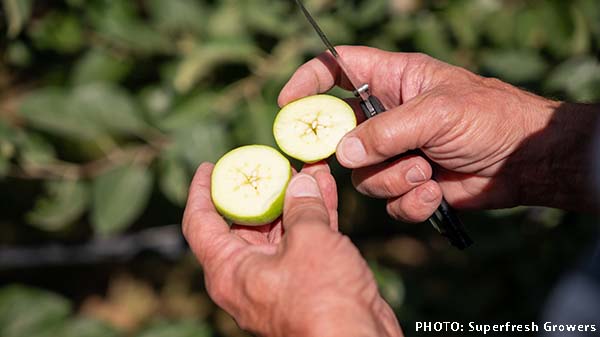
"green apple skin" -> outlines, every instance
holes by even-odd
[[[286,182],[277,198],[275,198],[264,213],[254,216],[241,216],[230,211],[229,208],[222,205],[214,199],[215,188],[220,183],[215,179],[214,169],[211,178],[211,196],[216,209],[223,216],[233,222],[231,223],[249,226],[259,226],[271,223],[281,216],[283,209],[285,194],[287,187],[292,176],[292,169],[287,158],[276,150],[268,146],[260,145],[247,145],[232,150],[227,153],[215,164],[215,168],[217,168],[222,160],[235,151],[251,148],[265,148],[274,151],[288,163],[289,169]]]
[[[343,135],[353,129],[357,123],[354,111],[350,105],[340,98],[331,95],[323,94],[319,94],[301,98],[291,102],[281,108],[274,121],[273,128],[273,133],[278,147],[286,154],[291,157],[306,163],[314,163],[327,158],[335,153],[337,146]],[[343,122],[335,127],[342,127],[342,133],[331,143],[319,144],[318,149],[301,154],[298,149],[306,145],[295,145],[292,147],[285,144],[281,139],[287,135],[281,129],[280,124],[284,118],[285,110],[295,105],[304,104],[316,99],[325,101],[336,106],[336,113],[339,117],[343,117],[336,122]],[[303,142],[299,138],[298,143]],[[308,113],[312,112],[309,109]]]

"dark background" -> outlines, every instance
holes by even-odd
[[[200,161],[213,161],[233,146],[255,143],[274,145],[271,130],[279,90],[298,65],[323,51],[323,46],[291,1],[127,0],[3,0],[0,24],[0,335],[5,337],[64,336],[243,336],[230,318],[211,303],[203,288],[201,271],[180,237],[179,225],[190,178]],[[452,248],[429,225],[400,224],[387,218],[384,201],[366,199],[353,191],[348,172],[332,162],[339,188],[341,230],[352,238],[372,266],[382,290],[409,335],[414,335],[414,321],[528,322],[539,320],[547,296],[563,273],[577,268],[597,237],[597,218],[546,208],[519,208],[461,214],[477,244],[463,253]],[[493,0],[420,1],[416,0],[314,0],[305,2],[335,44],[363,44],[394,51],[422,52],[487,76],[494,76],[534,92],[559,99],[582,102],[600,100],[600,3],[596,0],[555,1]],[[345,98],[350,94],[335,89],[334,94]]]

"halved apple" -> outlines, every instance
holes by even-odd
[[[260,145],[249,145],[240,147],[230,151],[216,162],[211,178],[211,194],[214,205],[221,214],[235,223],[246,225],[263,225],[271,222],[281,215],[283,208],[283,203],[286,189],[292,174],[291,166],[288,160],[279,152],[271,147]]]
[[[330,156],[335,152],[336,148],[342,137],[356,126],[356,119],[353,109],[344,101],[331,95],[320,94],[299,99],[288,104],[281,109],[274,120],[273,131],[275,139],[280,149],[290,156],[307,163],[317,162]]]

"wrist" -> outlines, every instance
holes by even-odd
[[[333,298],[334,302],[322,299],[315,305],[310,306],[310,310],[292,310],[281,314],[287,316],[284,326],[276,330],[270,336],[280,336],[293,337],[297,336],[308,337],[335,337],[339,336],[356,337],[399,337],[403,336],[397,320],[391,308],[380,296],[372,304],[362,303],[349,298],[337,297]]]
[[[586,210],[593,209],[595,205],[590,189],[592,178],[592,146],[600,115],[600,105],[581,104],[560,102],[543,99],[536,103],[536,108],[526,107],[526,120],[527,135],[523,140],[514,157],[518,173],[520,204],[554,207],[577,210]]]

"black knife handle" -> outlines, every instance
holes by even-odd
[[[462,223],[456,214],[456,212],[447,202],[443,197],[441,203],[441,204],[431,217],[428,220],[442,236],[446,237],[451,244],[461,250],[466,248],[473,244],[472,240],[466,232]],[[367,106],[365,102],[360,103],[361,108],[368,119],[378,114],[386,111],[384,107],[377,97],[371,95],[368,99],[375,111],[371,111]],[[424,154],[420,150],[416,150],[417,154],[426,158]]]

